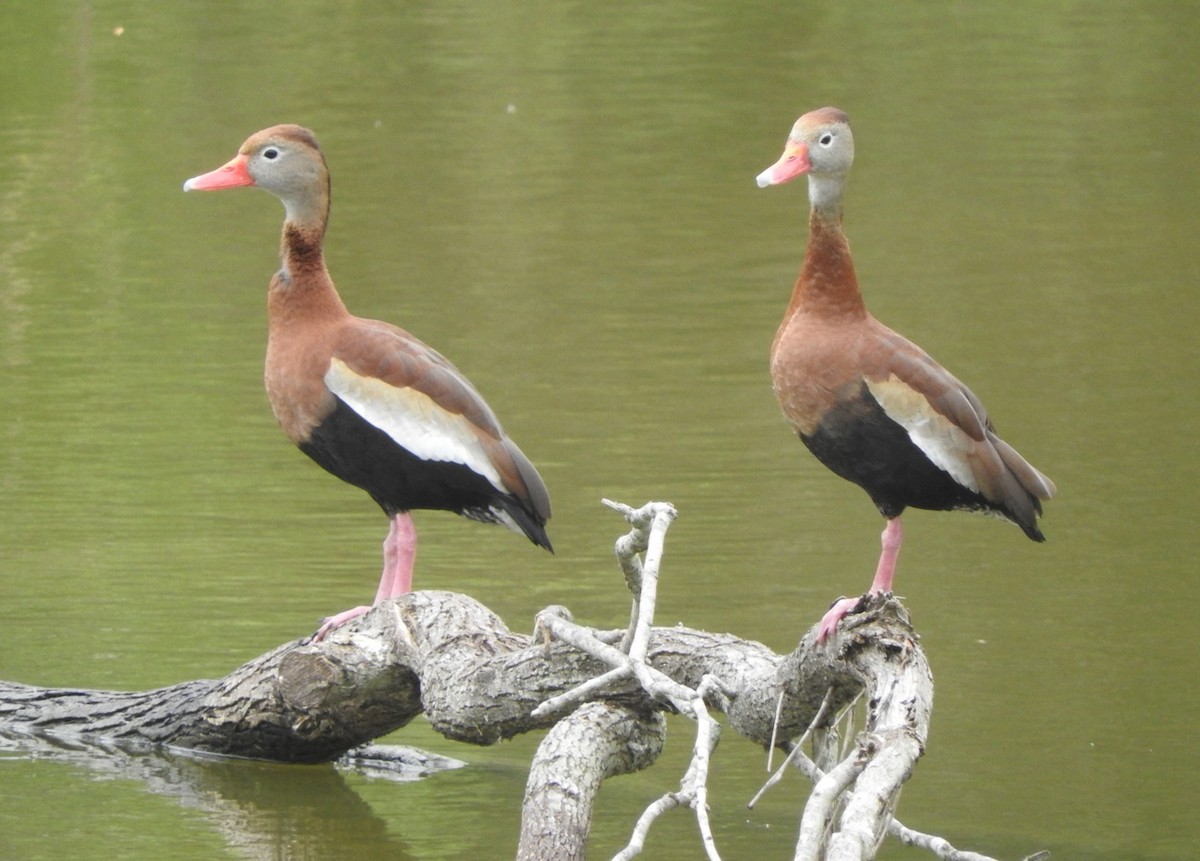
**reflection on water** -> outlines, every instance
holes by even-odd
[[[185,813],[184,820],[208,822],[220,840],[197,840],[193,848],[213,853],[227,847],[240,857],[339,858],[348,850],[367,851],[366,857],[396,857],[405,841],[388,834],[388,826],[349,783],[354,779],[331,766],[293,768],[274,764],[165,753],[126,752],[118,749],[92,750],[83,745],[44,739],[30,743],[42,771],[91,779],[130,782],[177,804]],[[34,857],[39,849],[37,843],[23,838],[8,844],[6,857]],[[117,826],[127,846],[146,839],[143,824],[133,819],[128,828]],[[17,782],[34,772],[35,765],[15,759],[8,762]],[[80,845],[82,857],[98,857],[84,844]],[[85,823],[74,823],[76,832],[89,833]],[[152,852],[155,841],[144,847]]]
[[[898,574],[939,680],[931,751],[904,795],[904,819],[1004,857],[1047,847],[1075,858],[1184,857],[1199,764],[1188,730],[1196,694],[1178,690],[1178,670],[1196,671],[1196,649],[1156,634],[1186,623],[1177,595],[1193,581],[1196,542],[1185,521],[1200,468],[1190,448],[1198,416],[1180,396],[1200,368],[1192,337],[1197,133],[1192,107],[1197,16],[1184,5],[1135,4],[1118,12],[899,3],[880,9],[778,9],[670,2],[617,17],[590,5],[358,4],[333,11],[314,1],[279,16],[224,17],[204,7],[27,6],[0,13],[0,228],[0,677],[32,683],[137,688],[221,673],[372,592],[385,523],[371,502],[310,464],[278,433],[261,389],[265,285],[274,267],[280,208],[265,194],[185,199],[178,187],[267,123],[301,121],[320,134],[336,189],[327,251],[335,280],[354,311],[400,323],[448,354],[479,386],[551,486],[556,557],[540,555],[505,532],[440,514],[421,514],[417,587],[463,589],[518,626],[544,604],[568,601],[579,618],[610,625],[626,612],[608,544],[622,526],[597,500],[669,498],[682,512],[670,535],[659,621],[739,632],[786,649],[832,598],[867,581],[877,550],[879,519],[859,490],[827,474],[788,434],[769,389],[765,356],[802,252],[805,205],[800,187],[761,193],[752,183],[799,112],[830,102],[851,112],[860,149],[847,197],[847,224],[867,301],[877,315],[930,350],[984,398],[1005,436],[1059,483],[1041,547],[986,519],[914,512]],[[195,813],[159,804],[121,780],[94,785],[66,767],[12,759],[0,787],[0,828],[28,858],[59,857],[72,849],[57,822],[99,808],[129,857],[252,856]],[[478,857],[497,833],[513,835],[530,740],[468,753],[413,726],[403,738],[472,760],[472,767],[410,788],[348,782],[388,851],[424,858]],[[801,788],[746,817],[740,806],[758,785],[761,755],[729,738],[717,769],[718,838],[731,857],[784,857]],[[669,750],[663,766],[605,788],[597,857],[621,844],[646,799],[674,786],[683,751]],[[277,812],[325,779],[297,769],[294,787],[256,778],[252,795]],[[652,857],[694,857],[691,827],[668,823]],[[467,811],[454,846],[419,838],[421,823]],[[51,812],[25,787],[50,785],[63,803]]]

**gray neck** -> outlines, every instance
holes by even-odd
[[[315,195],[304,196],[281,199],[285,209],[285,221],[300,226],[310,228],[319,226],[323,229],[324,223],[328,217],[328,211],[327,198]]]
[[[810,206],[825,221],[831,221],[840,218],[842,210],[842,200],[844,184],[844,176],[838,175],[823,175],[809,174],[808,178]]]

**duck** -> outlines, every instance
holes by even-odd
[[[546,485],[529,458],[505,433],[495,413],[465,375],[440,353],[397,325],[351,315],[338,293],[324,260],[323,243],[330,213],[331,183],[327,161],[311,129],[284,123],[251,134],[228,163],[184,182],[185,192],[257,187],[276,196],[284,207],[279,268],[268,285],[268,333],[264,377],[269,402],[283,432],[305,454],[332,475],[367,492],[388,518],[389,528],[383,547],[383,569],[373,602],[325,617],[312,639],[317,640],[383,602],[411,592],[417,539],[412,510],[445,510],[475,521],[503,525],[550,552],[554,551],[545,527],[552,511]]]
[[[977,395],[919,346],[877,320],[866,308],[843,225],[843,192],[855,155],[849,115],[833,106],[806,112],[794,124],[780,158],[755,178],[763,189],[807,176],[810,209],[808,241],[800,271],[769,354],[773,389],[784,417],[811,454],[832,472],[862,488],[885,520],[879,559],[867,595],[891,593],[903,537],[901,514],[907,509],[983,512],[1013,523],[1035,543],[1046,539],[1038,524],[1043,502],[1055,496],[1056,485],[1000,437]],[[847,615],[860,606],[861,598],[841,598],[822,616],[815,640],[827,642]]]

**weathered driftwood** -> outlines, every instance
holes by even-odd
[[[923,750],[933,694],[930,674],[903,607],[891,596],[875,598],[847,619],[831,642],[818,647],[811,629],[789,655],[777,655],[762,644],[727,634],[652,626],[657,564],[673,508],[656,503],[637,511],[620,507],[635,528],[619,544],[622,567],[635,595],[634,619],[627,631],[598,631],[574,625],[564,611],[544,612],[533,635],[515,634],[492,612],[466,595],[419,591],[383,605],[319,642],[300,640],[278,647],[217,681],[197,681],[140,693],[45,689],[0,681],[0,731],[8,735],[156,747],[295,762],[328,761],[425,713],[433,728],[448,738],[484,745],[534,729],[553,727],[534,762],[527,791],[519,858],[582,858],[596,786],[608,776],[649,766],[662,744],[662,711],[678,711],[698,722],[694,758],[678,792],[668,793],[642,817],[622,857],[633,857],[655,817],[674,805],[693,808],[708,857],[719,858],[706,822],[707,763],[720,729],[708,710],[724,712],[729,728],[766,747],[783,747],[806,732],[831,728],[847,705],[862,693],[869,707],[866,728],[850,757],[823,776],[815,764],[806,766],[818,785],[804,815],[796,858],[870,858],[889,823],[896,794]]]
[[[608,666],[568,644],[512,632],[496,615],[467,595],[420,590],[383,605],[319,642],[297,639],[242,665],[224,679],[193,681],[139,693],[46,688],[0,681],[0,728],[3,732],[102,739],[115,743],[167,746],[211,753],[294,762],[329,761],[359,745],[400,728],[423,712],[436,730],[448,738],[476,744],[489,744],[556,723],[561,714],[533,716],[536,706],[607,671]],[[758,642],[681,627],[653,628],[647,658],[654,668],[684,685],[696,686],[707,672],[722,679],[730,691],[727,716],[733,729],[764,745],[770,743],[776,703],[783,694],[779,739],[786,739],[804,732],[831,683],[843,689],[847,701],[858,688],[835,649],[815,648],[808,636],[791,656],[779,656]],[[645,707],[647,697],[629,676],[597,695],[607,701]],[[617,641],[621,631],[595,632],[598,640]],[[894,601],[887,612],[902,619],[902,610]],[[665,703],[650,702],[654,709],[669,708]]]
[[[661,712],[640,710],[607,702],[594,701],[583,704],[566,719],[559,721],[546,736],[531,767],[524,801],[517,861],[572,861],[584,858],[594,800],[602,781],[610,777],[633,772],[651,765],[662,749],[666,736],[665,719]]]

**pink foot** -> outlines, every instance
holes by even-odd
[[[868,594],[875,594],[892,591],[895,567],[903,538],[903,533],[899,517],[888,520],[881,537],[881,553],[874,579]],[[861,598],[841,598],[825,614],[820,621],[816,642],[822,643],[833,634],[841,620],[858,604]]]
[[[364,605],[344,611],[324,619],[321,625],[312,638],[312,642],[320,642],[332,630],[344,624],[369,612],[373,607]]]
[[[406,511],[392,517],[389,527],[389,532],[383,546],[384,563],[379,584],[373,605],[357,607],[326,618],[312,638],[314,642],[320,642],[334,629],[365,614],[380,603],[411,591],[413,565],[415,557],[417,535],[411,516]]]
[[[821,619],[816,639],[817,643],[823,643],[835,632],[839,622],[861,601],[860,597],[853,598],[843,598],[834,603]]]

